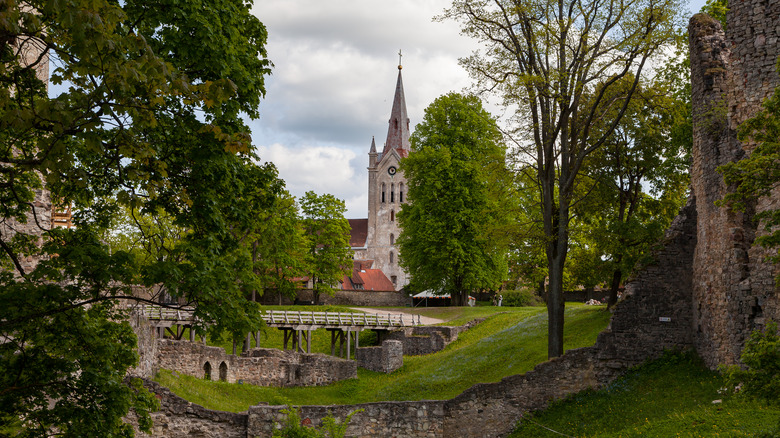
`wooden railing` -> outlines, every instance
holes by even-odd
[[[388,327],[400,327],[421,325],[420,315],[396,314],[380,314],[358,313],[299,311],[274,311],[264,311],[261,316],[269,326],[290,325],[337,326]],[[139,305],[141,315],[151,320],[166,321],[192,321],[194,310],[190,308],[176,309],[152,305]]]
[[[348,313],[334,312],[294,311],[267,311],[261,314],[267,325],[288,325],[292,324],[301,325],[334,326],[357,326],[380,327],[399,327],[420,325],[420,315],[391,314]]]
[[[180,321],[189,321],[193,319],[194,309],[189,308],[177,309],[163,307],[155,305],[141,305],[139,307],[141,315],[151,320]]]

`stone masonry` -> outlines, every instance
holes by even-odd
[[[703,13],[693,16],[689,28],[691,55],[694,132],[693,162],[691,172],[692,190],[696,197],[698,243],[693,264],[693,307],[695,342],[697,350],[710,366],[736,363],[744,343],[751,331],[763,328],[768,320],[780,320],[778,292],[773,279],[779,269],[763,260],[768,252],[752,245],[762,227],[753,220],[755,213],[771,208],[780,208],[780,191],[750,207],[743,213],[716,206],[715,201],[722,199],[729,189],[716,169],[721,165],[738,160],[750,153],[754,145],[743,144],[736,139],[736,130],[740,123],[757,113],[761,103],[779,83],[775,66],[780,50],[778,39],[780,31],[780,0],[729,2],[728,31],[725,35],[719,23]]]
[[[333,357],[322,354],[309,354],[273,349],[256,348],[248,351],[239,356],[228,354],[221,348],[192,342],[161,339],[158,343],[157,367],[163,368],[200,378],[226,381],[232,383],[240,381],[260,386],[276,386],[280,387],[299,386],[317,386],[326,385],[338,381],[357,377],[356,362]]]
[[[356,360],[359,366],[366,369],[377,372],[389,373],[403,366],[403,345],[401,341],[395,340],[385,340],[381,346],[367,347],[358,348],[356,351]]]
[[[458,335],[485,320],[481,318],[469,322],[461,326],[423,326],[407,327],[397,330],[389,332],[378,332],[380,341],[387,340],[397,340],[403,342],[403,355],[425,355],[434,353],[443,349],[448,345],[458,339]]]

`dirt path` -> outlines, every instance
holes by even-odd
[[[379,309],[359,307],[351,308],[351,309],[363,312],[383,315],[390,314],[398,315],[399,314],[409,315],[413,315],[417,316],[419,314],[406,311],[393,309],[392,311],[385,309]],[[420,321],[423,325],[432,325],[439,324],[445,321],[440,319],[424,316],[425,315],[419,315]]]

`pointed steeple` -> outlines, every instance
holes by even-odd
[[[374,137],[372,135],[372,140],[370,149],[369,154],[375,154],[377,153],[375,141]]]
[[[394,98],[389,124],[387,139],[382,154],[384,156],[393,149],[396,149],[401,157],[407,156],[410,149],[410,133],[409,120],[406,106],[401,71],[402,67],[399,63],[399,70]]]

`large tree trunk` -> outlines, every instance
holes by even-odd
[[[550,260],[549,267],[549,285],[547,297],[548,323],[548,358],[560,357],[563,353],[564,315],[565,307],[563,293],[563,273],[565,253],[561,254],[560,253]]]
[[[613,272],[613,276],[611,282],[607,308],[610,309],[617,303],[618,289],[619,291],[620,284],[622,277],[622,271],[618,266]]]
[[[553,237],[547,244],[547,252],[549,283],[547,304],[548,314],[548,358],[563,356],[564,314],[565,306],[563,292],[563,280],[564,268],[568,250],[568,222],[569,210],[567,204],[561,203],[556,210],[552,210],[553,217],[549,228]]]

